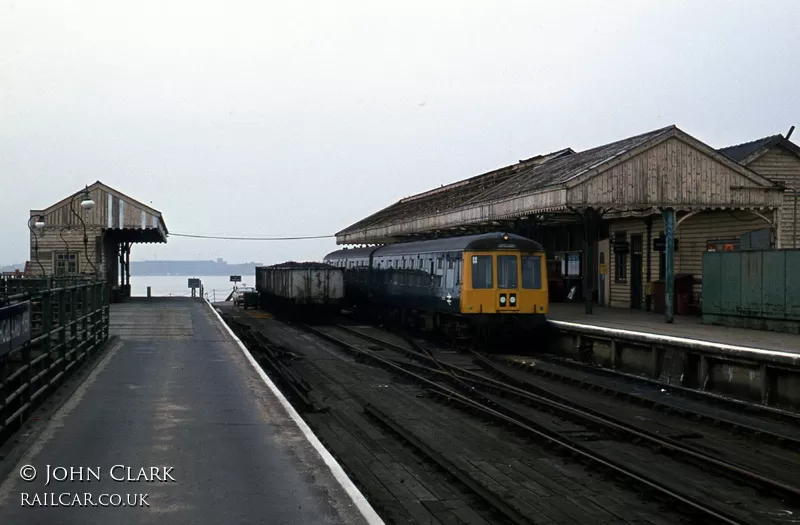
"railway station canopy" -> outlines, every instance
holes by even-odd
[[[514,164],[406,198],[336,233],[337,244],[382,244],[423,237],[442,236],[494,226],[500,226],[533,217],[552,220],[577,220],[577,212],[590,208],[601,210],[606,216],[623,216],[654,212],[661,208],[689,211],[712,209],[773,209],[780,206],[783,189],[768,179],[672,125],[580,152],[568,148],[523,160]]]

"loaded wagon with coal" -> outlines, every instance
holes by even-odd
[[[262,310],[292,313],[330,313],[339,311],[344,297],[344,269],[321,263],[292,261],[270,266],[256,267],[256,288],[259,293],[259,299]]]

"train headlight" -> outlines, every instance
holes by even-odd
[[[511,305],[515,305],[516,303],[516,299],[515,295],[511,295],[509,299],[509,301]]]
[[[506,303],[506,299],[505,295],[502,295],[500,298],[500,302],[501,304],[505,304]]]

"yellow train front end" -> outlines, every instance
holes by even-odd
[[[464,260],[460,310],[463,315],[479,317],[487,324],[504,326],[513,318],[515,324],[529,327],[540,326],[545,322],[549,309],[549,299],[546,254],[537,243],[528,242],[537,246],[517,246],[524,243],[499,243],[497,248],[464,252]]]

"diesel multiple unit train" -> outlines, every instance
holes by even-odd
[[[490,335],[498,328],[507,329],[513,326],[533,327],[543,324],[549,307],[546,255],[544,248],[537,242],[521,236],[505,233],[484,234],[399,243],[367,248],[341,249],[326,255],[323,262],[344,271],[345,294],[344,301],[348,306],[429,330],[442,331],[451,336],[459,336],[477,329],[479,334]]]
[[[546,255],[541,244],[527,238],[507,233],[484,234],[399,243],[367,248],[341,249],[325,255],[323,264],[289,262],[256,269],[256,284],[262,308],[309,312],[329,312],[347,308],[374,318],[444,333],[451,337],[471,336],[494,337],[498,328],[508,332],[520,327],[532,328],[543,324],[548,313],[549,301]]]

